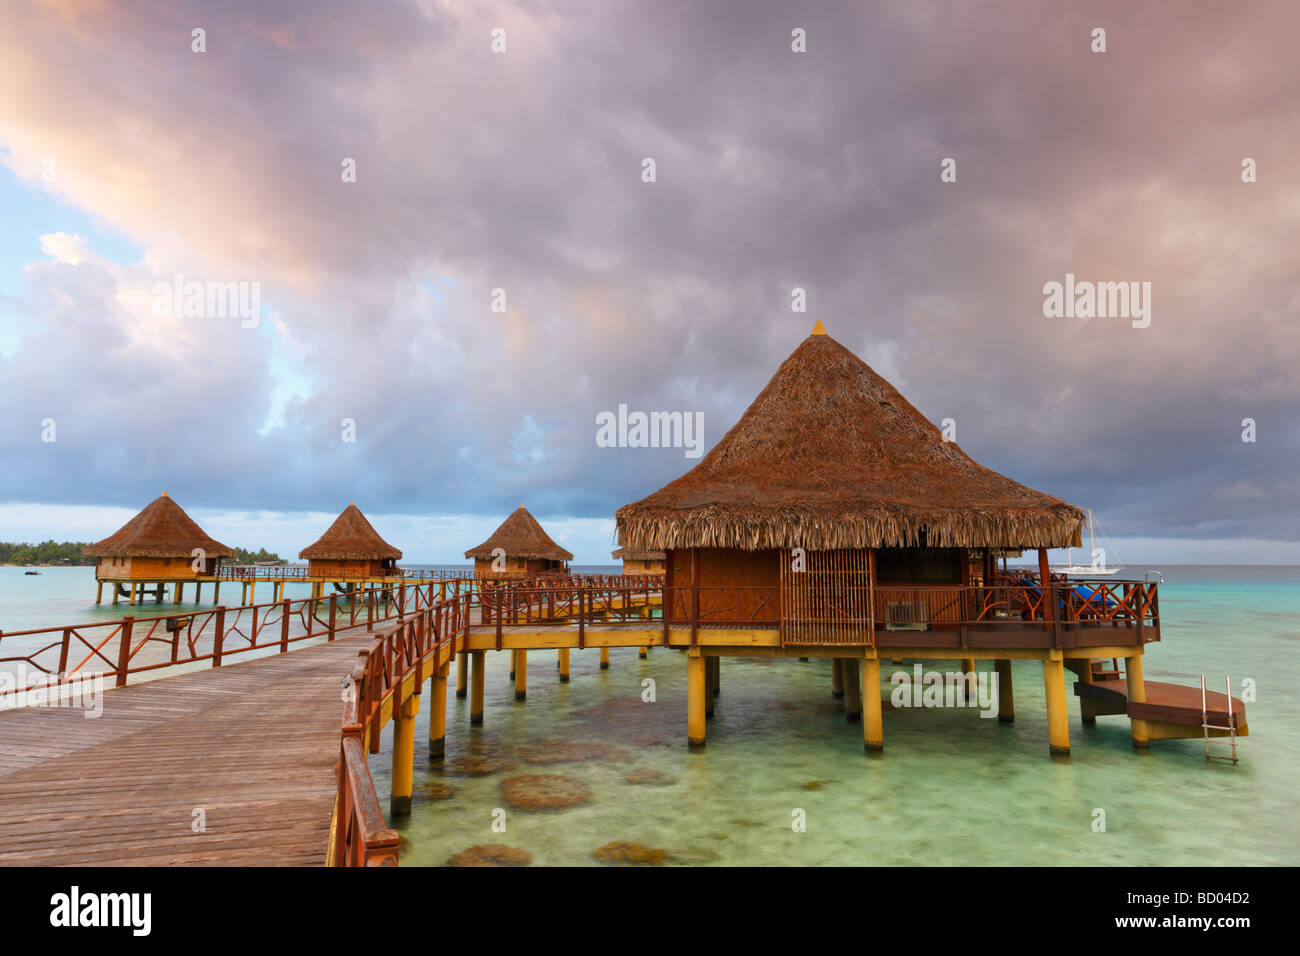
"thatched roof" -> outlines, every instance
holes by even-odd
[[[823,332],[819,326],[787,359],[737,423],[691,471],[640,501],[623,506],[616,514],[619,544],[638,549],[701,547],[756,549],[801,547],[811,550],[908,546],[1025,548],[1079,546],[1084,512],[1056,498],[1037,492],[976,463],[856,355]]]
[[[316,542],[300,551],[299,559],[362,560],[387,558],[400,559],[403,552],[384,541],[354,503],[350,504]]]
[[[210,537],[164,491],[114,534],[103,540],[83,547],[83,555],[95,557],[179,557],[190,558],[194,548],[201,548],[209,559],[234,555],[232,549]]]
[[[611,552],[612,557],[623,560],[660,561],[666,560],[666,553],[660,550],[620,548]]]
[[[492,559],[494,549],[499,548],[503,549],[507,558],[540,559],[571,561],[574,555],[558,545],[545,531],[522,504],[496,530],[485,542],[464,552],[466,558]]]

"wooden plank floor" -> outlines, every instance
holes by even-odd
[[[33,707],[0,712],[0,864],[71,865],[315,865],[323,863],[335,790],[334,764],[339,749],[342,680],[370,638],[363,632],[354,636],[277,655],[105,691],[102,716],[90,720],[74,708]],[[194,809],[206,811],[206,832],[193,832]]]

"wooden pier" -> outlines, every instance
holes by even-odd
[[[369,640],[363,626],[352,637],[234,666],[202,671],[107,691],[102,698],[103,714],[91,720],[76,708],[28,707],[0,713],[0,865],[316,865],[322,863],[336,787],[334,765],[338,752],[340,678]]]

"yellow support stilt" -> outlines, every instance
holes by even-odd
[[[840,657],[832,658],[831,679],[831,683],[832,695],[838,697],[844,694],[843,662]]]
[[[443,663],[431,679],[431,703],[429,741],[429,760],[439,760],[445,755],[445,732],[447,689],[447,680],[450,669],[449,663]]]
[[[133,606],[136,604],[137,584],[133,581],[130,586],[130,591],[129,606]]]
[[[1138,703],[1145,703],[1145,685],[1143,677],[1142,655],[1134,655],[1125,659],[1125,667],[1127,682],[1127,694],[1129,704]],[[1146,720],[1133,718],[1131,722],[1132,743],[1135,749],[1148,749],[1150,741],[1149,730]]]
[[[467,695],[467,679],[468,675],[466,661],[469,652],[462,651],[457,656],[456,681],[456,697],[463,700]]]
[[[857,723],[862,717],[862,690],[859,664],[857,659],[846,659],[842,662],[842,675],[844,690],[845,718],[850,723]]]
[[[883,723],[879,657],[864,657],[861,663],[861,694],[863,709],[864,746],[867,753],[878,753],[883,751]]]
[[[519,648],[516,652],[515,664],[516,668],[515,687],[515,701],[522,701],[526,699],[527,687],[527,651]]]
[[[1070,751],[1067,717],[1064,669],[1063,660],[1058,657],[1043,659],[1043,667],[1050,751],[1053,755],[1068,755]]]
[[[471,725],[481,725],[483,721],[484,687],[484,651],[472,651],[471,656],[471,678],[470,721]]]
[[[394,709],[393,724],[392,780],[391,787],[390,816],[395,817],[409,815],[411,808],[411,798],[413,786],[414,740],[414,717],[418,713],[419,695],[412,694],[409,698]]]
[[[715,657],[705,657],[705,679],[704,702],[706,718],[712,718],[714,709],[716,673],[719,659]]]
[[[510,652],[510,658],[509,677],[511,680],[515,680],[517,671],[519,650],[512,649]]]
[[[704,747],[706,736],[705,723],[706,662],[698,647],[693,647],[688,650],[687,671],[688,720],[688,744],[692,747]]]
[[[639,657],[642,659],[646,659],[648,655],[648,648],[642,645],[639,649]]]
[[[1082,724],[1087,725],[1094,725],[1096,721],[1095,707],[1092,700],[1080,695],[1079,700]],[[1089,685],[1093,684],[1092,660],[1085,660],[1077,675],[1079,684]]]
[[[568,682],[570,678],[570,657],[569,648],[558,648],[558,658],[559,680],[562,682]]]
[[[608,669],[609,665],[609,647],[602,647],[600,653],[600,668],[603,670]]]
[[[1000,723],[1014,723],[1013,684],[1012,680],[1011,661],[1007,659],[998,659],[995,664],[998,685],[999,705],[998,719]]]
[[[176,582],[175,587],[174,601],[173,604],[178,605],[182,603],[183,591],[183,582]]]
[[[103,584],[102,580],[97,580],[97,589],[96,604],[100,604],[102,601],[102,588]]]

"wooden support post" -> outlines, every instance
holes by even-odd
[[[516,678],[518,659],[518,651],[513,649],[509,651],[510,657],[509,677],[512,681]]]
[[[428,755],[430,760],[441,760],[445,753],[445,729],[447,690],[447,680],[450,669],[449,663],[443,663],[435,672],[431,679],[431,705]]]
[[[862,719],[862,691],[859,662],[857,658],[844,658],[842,662],[842,674],[845,696],[844,700],[846,720],[850,723],[855,723]]]
[[[195,595],[194,602],[197,604],[201,602],[201,592],[202,582],[196,580],[195,585]]]
[[[644,659],[648,658],[648,647],[642,645],[639,649],[639,658]]]
[[[120,586],[116,580],[112,582],[112,604],[117,605],[119,600]]]
[[[610,660],[609,653],[609,648],[606,646],[600,649],[600,668],[603,670],[608,669]]]
[[[843,663],[842,658],[834,657],[831,662],[831,690],[833,696],[839,697],[844,695],[844,686]]]
[[[688,744],[692,747],[701,747],[705,745],[706,733],[705,699],[706,693],[706,663],[698,646],[689,647],[687,665],[688,727]]]
[[[998,694],[999,706],[998,719],[1000,723],[1007,724],[1014,722],[1013,684],[1012,680],[1011,661],[1007,659],[997,659],[995,664],[998,686]]]
[[[718,661],[718,657],[705,656],[705,683],[704,698],[705,716],[710,719],[713,715],[715,698],[715,678]]]
[[[102,588],[103,584],[102,580],[97,580],[97,584],[96,603],[98,606],[102,601]]]
[[[1041,601],[1043,612],[1044,630],[1049,631],[1053,630],[1056,609],[1054,605],[1054,594],[1051,583],[1051,574],[1048,559],[1048,552],[1046,548],[1038,548],[1038,553],[1040,577],[1039,584]]]
[[[176,582],[175,587],[175,591],[173,604],[178,605],[182,603],[183,591],[183,582]]]
[[[558,658],[559,680],[562,682],[568,682],[570,678],[570,655],[569,648],[558,648]]]
[[[1095,704],[1089,697],[1079,696],[1081,718],[1083,725],[1095,725],[1096,721]],[[1078,673],[1078,683],[1090,686],[1093,682],[1092,660],[1082,660],[1082,666]]]
[[[456,697],[463,700],[467,695],[467,683],[468,673],[466,661],[469,652],[465,651],[461,651],[457,656],[456,681]]]
[[[1050,751],[1053,755],[1068,755],[1070,751],[1068,730],[1063,659],[1044,658],[1043,667]]]
[[[526,699],[527,685],[527,650],[520,649],[515,652],[516,658],[515,697],[516,701],[522,701]]]
[[[248,604],[255,604],[255,590],[256,580],[252,578],[249,583],[248,598]]]
[[[1128,702],[1130,706],[1135,703],[1145,703],[1145,685],[1143,677],[1142,655],[1136,654],[1125,659]],[[1131,731],[1134,749],[1148,749],[1150,740],[1149,730],[1146,720],[1133,718],[1131,722]]]
[[[214,585],[214,595],[213,599],[215,605],[219,604],[219,594],[220,582],[215,580]]]
[[[129,606],[135,606],[137,590],[138,585],[133,581],[130,586]]]
[[[961,672],[965,675],[973,675],[975,672],[975,661],[973,657],[961,658],[960,664]],[[970,678],[966,678],[966,679],[969,684]]]
[[[864,658],[861,662],[861,693],[863,708],[864,745],[867,753],[878,753],[883,751],[883,729],[880,664],[879,658],[874,656]],[[875,651],[869,651],[873,656]]]
[[[410,814],[413,785],[414,743],[414,719],[419,707],[419,695],[413,694],[399,705],[394,701],[392,772],[390,811],[392,817],[406,816]]]
[[[471,679],[470,724],[476,726],[483,724],[484,678],[484,651],[472,651],[471,656]]]

